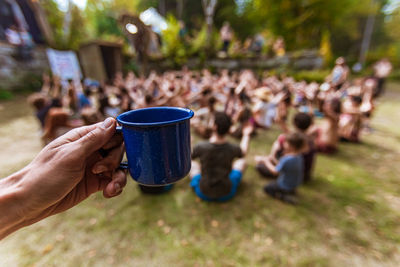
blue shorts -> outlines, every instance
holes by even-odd
[[[239,185],[242,179],[242,173],[238,170],[233,169],[229,174],[229,178],[232,184],[231,192],[227,195],[219,198],[213,199],[215,198],[210,198],[203,194],[200,190],[200,186],[201,174],[198,174],[193,177],[191,181],[190,185],[194,190],[197,196],[201,199],[207,201],[213,201],[222,202],[227,201],[233,198],[235,195],[237,191]]]

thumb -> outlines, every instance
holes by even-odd
[[[102,147],[111,139],[115,132],[116,124],[115,119],[111,118],[108,118],[102,122],[93,125],[93,128],[87,131],[87,129],[81,128],[76,129],[77,131],[77,135],[82,136],[74,142],[77,146],[79,151],[78,153],[82,153],[84,155],[89,155],[100,149]]]

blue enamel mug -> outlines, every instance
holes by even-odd
[[[172,107],[151,107],[129,111],[119,115],[116,119],[121,126],[116,129],[122,132],[128,161],[127,167],[132,178],[140,184],[150,186],[159,186],[174,183],[183,178],[189,173],[191,166],[191,151],[190,120],[194,114],[192,110],[184,108]]]

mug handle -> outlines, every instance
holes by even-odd
[[[126,170],[128,170],[129,169],[128,162],[126,161],[123,162],[122,161],[117,169]],[[121,134],[122,136],[122,126],[116,126],[116,134]]]
[[[118,134],[122,134],[122,126],[116,126],[116,133]]]
[[[117,169],[126,170],[128,170],[129,169],[128,162],[126,161],[123,162],[122,161]],[[104,149],[101,148],[99,151],[99,152],[103,158],[107,156],[108,155],[108,151]],[[116,126],[116,134],[122,134],[122,126]]]

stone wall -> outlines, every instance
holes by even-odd
[[[4,42],[0,42],[0,88],[11,90],[14,90],[24,86],[25,79],[29,76],[36,75],[41,75],[45,71],[50,70],[49,64],[47,58],[45,47],[39,46],[35,47],[33,51],[33,59],[25,61],[16,60],[13,56],[15,52],[15,47]]]

